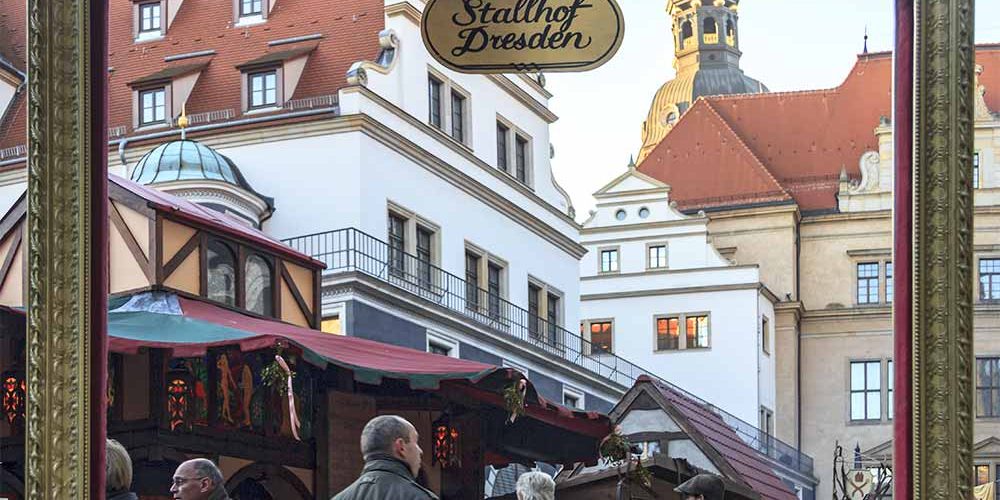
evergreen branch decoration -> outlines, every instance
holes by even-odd
[[[510,415],[509,419],[509,423],[514,423],[517,417],[525,414],[525,405],[526,381],[523,378],[506,386],[503,391],[503,396],[506,409]]]

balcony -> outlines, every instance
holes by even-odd
[[[354,272],[364,274],[471,320],[495,334],[507,337],[559,357],[591,374],[619,384],[624,390],[632,386],[639,376],[648,375],[718,412],[726,423],[752,448],[791,470],[812,476],[813,460],[793,447],[660,378],[557,324],[552,323],[464,279],[415,256],[392,247],[386,242],[353,227],[282,240],[289,246],[326,264],[325,276]]]
[[[705,44],[715,44],[719,43],[719,33],[705,33],[703,36],[703,40]]]

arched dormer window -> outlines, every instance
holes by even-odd
[[[261,256],[255,254],[250,256],[246,259],[244,280],[245,287],[245,308],[250,311],[263,316],[273,316],[273,275],[270,264]]]
[[[217,240],[210,240],[207,247],[207,297],[211,300],[232,306],[236,306],[236,260],[234,251],[227,244]]]

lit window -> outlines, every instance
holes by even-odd
[[[708,316],[688,316],[686,319],[686,347],[687,349],[708,347]]]
[[[428,76],[429,108],[429,123],[433,126],[440,129],[442,128],[442,92],[443,82],[432,76]]]
[[[243,17],[245,16],[260,15],[262,14],[262,0],[240,0],[240,16]]]
[[[667,318],[658,318],[656,322],[657,334],[657,350],[678,350],[680,347],[680,317],[669,317]]]
[[[271,71],[256,73],[249,75],[250,86],[249,107],[254,108],[273,106],[277,105],[277,86],[276,71]]]
[[[271,267],[260,255],[252,255],[247,258],[245,268],[245,308],[249,311],[265,316],[273,316],[272,276]]]
[[[166,116],[165,97],[165,88],[159,88],[140,92],[139,96],[141,105],[141,116],[140,125],[147,125],[161,123],[165,123]]]
[[[975,485],[977,486],[989,483],[990,481],[990,465],[986,464],[976,464],[975,467]]]
[[[879,420],[881,416],[881,361],[871,361],[869,362],[851,362],[850,367],[850,408],[851,420]]]
[[[590,337],[589,354],[609,354],[613,353],[613,323],[610,321],[604,321],[600,322],[594,322],[590,323],[589,328]]]
[[[976,417],[996,417],[1000,416],[1000,358],[994,357],[989,358],[977,358],[976,386]]]
[[[667,268],[667,249],[666,245],[657,245],[648,247],[648,267],[652,269]]]
[[[452,137],[458,141],[464,143],[466,135],[465,128],[465,112],[466,98],[460,93],[453,91],[451,97],[451,103]]]
[[[208,244],[207,251],[207,296],[211,300],[232,306],[236,305],[236,261],[235,254],[229,246],[217,240],[213,240]]]
[[[609,250],[604,250],[600,252],[601,260],[601,266],[600,268],[602,273],[617,272],[619,271],[619,257],[617,249],[611,249]]]
[[[342,329],[341,320],[339,315],[335,315],[326,318],[322,320],[321,325],[321,331],[326,333],[335,334],[342,334]]]
[[[874,304],[878,303],[879,287],[879,263],[859,263],[857,266],[857,300],[858,304]]]
[[[160,2],[152,2],[150,3],[144,3],[139,5],[140,17],[140,33],[160,32],[161,28],[161,6]]]
[[[1000,258],[992,258],[988,259],[981,259],[979,263],[980,299],[984,301],[996,300],[1000,300]]]

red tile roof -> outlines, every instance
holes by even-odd
[[[796,496],[775,473],[773,469],[763,457],[738,436],[731,426],[727,424],[719,414],[704,403],[690,397],[674,388],[643,375],[636,383],[650,383],[689,421],[705,441],[724,457],[750,487],[761,495],[762,500],[796,500]]]
[[[359,60],[374,59],[379,51],[378,36],[384,25],[384,0],[277,0],[265,23],[249,26],[235,27],[232,0],[185,0],[162,40],[135,43],[133,36],[133,3],[126,1],[112,2],[109,23],[109,65],[113,69],[109,82],[110,102],[109,127],[126,126],[131,134],[133,120],[132,89],[127,84],[174,65],[208,61],[186,104],[186,113],[191,114],[230,109],[241,114],[241,73],[236,67],[251,60],[315,45],[293,95],[284,98],[293,99],[331,95],[346,84],[346,73],[351,64]],[[215,55],[165,62],[164,57],[214,50]],[[270,47],[269,42],[319,34],[322,38]],[[163,23],[168,19],[164,12]]]
[[[879,149],[874,132],[882,117],[891,117],[892,58],[890,53],[862,54],[843,83],[832,89],[810,91],[709,97],[698,101],[639,166],[639,170],[672,186],[672,197],[682,209],[724,207],[782,201],[781,192],[755,174],[752,167],[756,158],[802,211],[832,210],[837,208],[838,177],[843,167],[852,178],[860,178],[859,161],[864,152]],[[1000,44],[977,46],[977,63],[985,67],[980,83],[987,87],[986,101],[991,110],[1000,111]],[[742,144],[749,153],[736,154]]]

